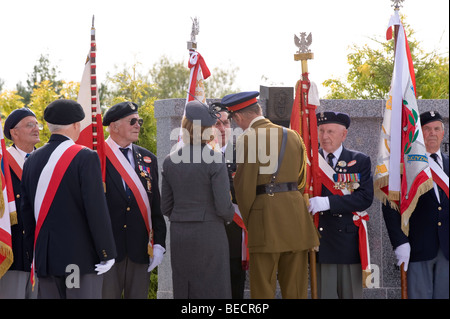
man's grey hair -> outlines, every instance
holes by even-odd
[[[70,124],[68,125],[64,125],[48,123],[47,121],[47,125],[49,129],[49,130],[52,134],[59,131],[63,130],[70,126]]]

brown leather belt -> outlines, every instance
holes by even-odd
[[[298,190],[298,186],[297,182],[289,182],[287,183],[272,183],[260,185],[257,185],[256,190],[256,195],[265,194],[273,195],[273,193],[284,192],[292,191],[296,191]]]

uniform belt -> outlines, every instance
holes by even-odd
[[[260,185],[257,185],[256,189],[256,193],[257,195],[264,194],[271,194],[281,192],[296,191],[298,190],[298,186],[297,182],[290,182],[286,183],[272,183]]]

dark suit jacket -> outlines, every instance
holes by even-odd
[[[12,247],[14,259],[13,263],[8,270],[14,270],[25,271],[29,272],[31,268],[31,262],[30,264],[31,256],[27,256],[27,252],[24,246],[24,230],[21,211],[20,207],[21,201],[21,181],[18,176],[14,173],[13,169],[10,169],[15,199],[17,218],[18,223],[14,225],[11,225]]]
[[[95,264],[116,257],[116,250],[103,189],[100,163],[97,153],[84,147],[73,159],[66,171],[57,190],[47,216],[43,224],[36,242],[35,255],[35,264],[38,277],[43,277],[51,275],[58,276],[64,275],[69,264],[76,264],[80,270],[80,274],[95,273]],[[39,177],[51,154],[61,143],[67,140],[65,136],[54,134],[44,146],[33,152],[24,165],[22,180],[22,203],[21,203],[27,248],[32,256],[35,229],[36,223],[34,215],[34,201]]]
[[[120,175],[107,158],[106,169],[106,198],[109,209],[118,256],[116,261],[120,261],[127,256],[136,263],[149,264],[149,257],[147,248],[149,236],[143,219],[136,200],[133,195],[128,200],[122,179]],[[156,156],[149,151],[137,145],[132,145],[135,164],[135,169],[145,189],[148,189],[147,179],[141,175],[140,167],[150,168],[151,184],[151,189],[147,193],[151,209],[151,221],[152,223],[154,244],[158,244],[165,248],[166,229],[166,225],[160,209],[160,195],[158,181],[158,166]],[[144,162],[144,157],[152,159],[150,163]]]
[[[432,260],[437,254],[440,247],[448,261],[449,257],[449,201],[446,195],[442,191],[440,195],[441,203],[439,203],[433,188],[420,197],[415,209],[410,218],[409,223],[409,236],[406,236],[401,229],[401,216],[399,212],[385,205],[382,206],[383,215],[391,242],[394,249],[409,241],[411,248],[410,262]],[[449,176],[449,156],[442,153],[444,173]]]
[[[226,226],[226,231],[228,239],[230,251],[230,258],[241,258],[242,254],[242,229],[234,221],[227,225]],[[230,184],[230,190],[233,204],[237,204],[235,196],[234,186],[233,181],[233,176],[236,171],[236,147],[234,143],[228,143],[225,153],[225,160],[227,167]]]
[[[369,157],[363,153],[347,149],[344,146],[337,163],[342,162],[341,166],[337,164],[335,168],[337,174],[354,173],[359,173],[361,181],[359,182],[360,186],[349,195],[340,196],[332,194],[330,190],[322,187],[322,196],[329,196],[330,210],[319,213],[319,232],[321,236],[318,257],[318,263],[351,264],[360,263],[358,228],[353,221],[353,212],[366,210],[372,204],[373,198],[373,182],[371,172],[371,161]],[[355,161],[353,165],[349,166],[347,165]],[[319,151],[323,156],[323,150]],[[342,168],[342,172],[338,171]]]

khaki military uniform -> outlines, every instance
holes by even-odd
[[[282,141],[282,127],[274,124],[266,119],[258,119],[237,141],[237,170],[234,181],[236,197],[243,219],[248,231],[248,244],[250,256],[250,285],[252,298],[271,298],[275,296],[276,281],[278,277],[283,298],[307,298],[307,250],[319,245],[318,234],[303,198],[302,193],[305,183],[306,154],[303,142],[298,133],[287,129],[287,141],[284,157],[276,178],[275,183],[283,183],[296,182],[300,191],[295,190],[274,193],[273,196],[266,194],[257,195],[256,186],[271,183],[272,173],[263,172],[271,163],[276,169],[278,156]],[[265,163],[264,155],[270,154],[270,143],[272,137],[272,142],[277,141],[277,147],[276,156],[271,158],[272,162]]]

